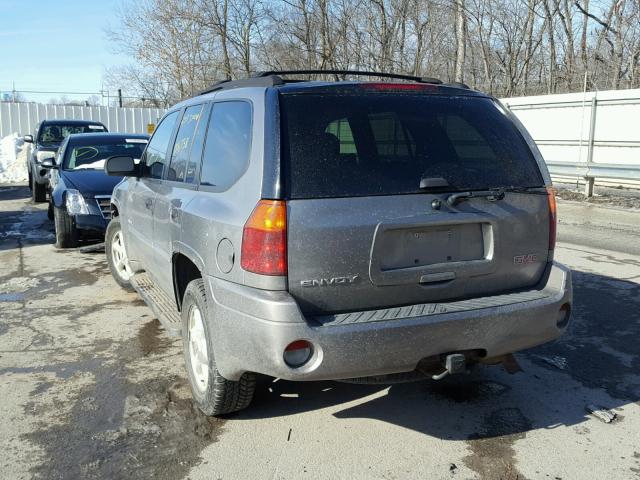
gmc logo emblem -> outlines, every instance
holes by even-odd
[[[526,254],[524,255],[518,255],[514,256],[513,263],[516,264],[528,264],[538,262],[538,256],[535,254]]]

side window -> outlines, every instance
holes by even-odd
[[[342,155],[355,155],[357,159],[357,153],[352,131],[349,122],[347,118],[331,121],[324,132],[332,134],[338,138],[340,147],[339,153]]]
[[[369,116],[370,125],[375,140],[378,153],[381,160],[393,161],[403,157],[411,157],[415,149],[415,144],[401,124],[397,116],[393,111],[389,113],[373,114]]]
[[[173,146],[169,169],[167,175],[167,180],[178,181],[183,181],[184,179],[194,134],[200,118],[203,105],[194,105],[186,109],[180,123],[175,142]]]
[[[252,109],[248,102],[237,101],[214,103],[207,131],[202,167],[200,184],[206,186],[214,186],[222,189],[227,188],[237,181],[244,172],[248,166],[251,147]]]
[[[192,144],[192,147],[189,155],[189,159],[186,170],[185,181],[187,183],[195,183],[197,180],[196,176],[201,162],[205,139],[206,132],[208,127],[207,120],[210,110],[209,105],[203,107],[203,109],[200,115],[200,120],[197,127]]]
[[[145,159],[144,163],[143,176],[153,178],[162,178],[167,161],[167,152],[169,144],[178,115],[178,110],[166,116],[158,126],[148,144],[145,154]]]
[[[439,122],[445,131],[460,160],[478,160],[489,159],[493,161],[497,161],[497,156],[483,136],[478,131],[478,130],[463,118],[456,115],[438,116]]]

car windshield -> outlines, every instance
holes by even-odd
[[[117,142],[107,143],[76,145],[68,146],[63,163],[63,170],[102,170],[106,159],[112,156],[126,156],[133,157],[135,162],[139,161],[147,141],[146,139],[134,139],[117,140]]]
[[[420,193],[421,179],[434,179],[436,187],[447,191],[478,190],[503,187],[529,188],[544,185],[533,156],[524,139],[510,120],[488,97],[401,94],[283,94],[281,100],[283,127],[283,156],[287,195],[291,198],[306,198],[409,194]]]
[[[60,145],[65,138],[72,134],[87,133],[96,133],[105,132],[106,128],[102,125],[88,125],[66,124],[46,124],[41,127],[39,133],[38,143],[47,146]]]

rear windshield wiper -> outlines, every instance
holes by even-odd
[[[454,206],[462,201],[468,200],[472,198],[486,198],[490,201],[498,201],[503,199],[505,195],[505,191],[498,189],[493,190],[460,192],[449,195],[447,199],[447,204],[450,206]]]
[[[447,198],[447,202],[450,206],[454,206],[459,202],[473,198],[486,198],[490,201],[498,201],[504,199],[506,193],[521,193],[541,195],[547,195],[547,191],[539,189],[542,187],[522,187],[511,186],[507,187],[503,187],[491,189],[483,191],[473,191],[454,193]]]

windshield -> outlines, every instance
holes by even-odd
[[[287,195],[291,198],[339,197],[420,193],[421,178],[439,179],[437,188],[449,191],[476,190],[503,187],[541,187],[543,181],[532,154],[516,127],[495,105],[491,99],[480,97],[402,94],[359,94],[355,95],[313,94],[284,94],[281,98],[284,167]]]
[[[139,160],[146,145],[147,141],[143,139],[128,139],[126,140],[120,140],[116,143],[83,145],[79,145],[68,147],[65,156],[63,163],[63,170],[102,170],[106,159],[112,156],[126,156],[133,157],[136,162]]]
[[[47,146],[61,144],[63,140],[71,134],[88,133],[95,133],[106,132],[107,130],[103,125],[87,125],[65,124],[46,124],[40,128],[39,134],[38,143]]]

